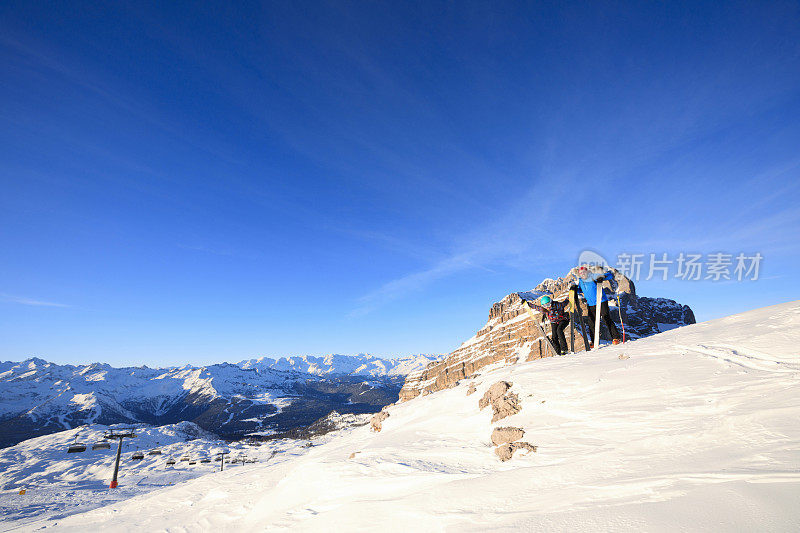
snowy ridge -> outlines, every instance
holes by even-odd
[[[379,434],[364,426],[346,432],[282,465],[260,464],[237,476],[207,476],[89,512],[46,523],[58,531],[104,530],[111,526],[126,531],[290,530],[294,531],[357,530],[561,531],[796,530],[800,527],[800,388],[800,302],[792,302],[713,321],[682,327],[634,342],[570,356],[548,358],[487,367],[473,380],[389,407]],[[510,382],[523,410],[493,424],[491,408],[479,409],[478,401],[490,386],[502,380]],[[489,437],[498,425],[523,428],[523,440],[539,447],[535,453],[517,452],[509,462],[499,462]]]
[[[253,368],[300,372],[318,376],[342,375],[379,377],[384,376],[403,376],[428,364],[442,356],[423,354],[401,358],[381,358],[368,354],[360,354],[353,356],[332,354],[321,357],[305,356],[282,357],[275,359],[267,357],[245,360],[238,363],[240,367],[247,369]]]

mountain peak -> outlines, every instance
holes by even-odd
[[[46,367],[52,363],[38,357],[32,357],[25,360],[20,363],[21,366],[25,366],[31,369],[42,367]]]

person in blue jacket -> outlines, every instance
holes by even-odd
[[[606,280],[613,280],[613,275],[610,270],[604,274],[593,276],[586,266],[581,266],[577,272],[577,284],[573,285],[569,290],[582,293],[587,302],[588,312],[589,331],[592,338],[592,345],[596,345],[598,340],[594,339],[596,309],[597,301],[597,282],[601,283]],[[620,334],[615,324],[611,318],[608,303],[610,299],[608,295],[603,290],[600,313],[601,318],[608,328],[612,336],[612,340],[613,344],[618,344],[621,338]]]

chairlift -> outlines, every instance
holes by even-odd
[[[132,460],[143,460],[144,458],[144,453],[140,451],[137,451],[133,453],[131,457]]]
[[[124,438],[135,438],[136,436],[133,428],[113,428],[106,431],[103,438],[112,440]]]
[[[212,460],[208,458],[204,458],[199,462],[204,463],[210,463],[211,461]]]
[[[148,455],[161,455],[162,453],[160,449],[153,449],[155,450],[150,450],[148,453]]]
[[[182,456],[180,460],[182,462],[187,462],[191,459],[187,456]]]
[[[73,453],[84,452],[87,447],[84,443],[77,442],[78,436],[76,435],[74,442],[68,446],[67,453]]]
[[[191,465],[195,465],[196,463],[196,461],[191,461],[188,463],[191,467]]]
[[[214,461],[217,462],[221,461],[221,457],[219,456],[218,456],[214,458]]]
[[[110,443],[106,441],[99,441],[95,443],[94,443],[91,448],[93,450],[106,450],[111,448]]]
[[[173,458],[171,458],[167,460],[166,465],[169,466],[173,466],[177,463],[176,462]]]

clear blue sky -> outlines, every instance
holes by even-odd
[[[34,355],[55,361],[158,365],[240,360],[251,356],[370,352],[380,355],[448,352],[484,325],[491,302],[565,272],[586,247],[612,258],[619,252],[761,252],[764,258],[759,282],[639,282],[639,294],[674,298],[693,307],[700,321],[800,297],[794,278],[800,254],[800,6],[797,2],[658,2],[608,3],[422,2],[122,3],[40,2],[25,0],[0,4],[0,182],[0,359],[19,360]]]

